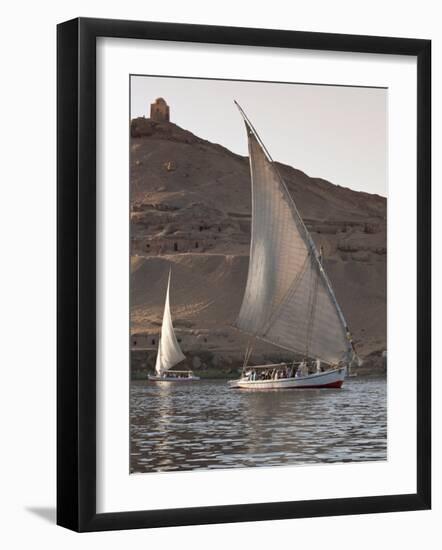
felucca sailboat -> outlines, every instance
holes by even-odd
[[[164,311],[163,316],[161,332],[155,367],[155,375],[148,375],[148,380],[156,382],[183,382],[199,380],[199,377],[195,376],[191,370],[170,370],[176,365],[186,358],[179,345],[174,331],[170,309],[169,295],[171,278],[171,269],[169,273]]]
[[[239,105],[235,102],[245,122],[248,139],[252,194],[251,237],[248,277],[241,307],[235,326],[251,337],[246,351],[241,378],[230,383],[232,388],[257,389],[339,388],[343,385],[347,369],[356,356],[350,332],[323,266],[321,257],[274,162],[247,116]],[[291,352],[301,359],[297,362],[252,366],[248,365],[255,339],[263,340]]]

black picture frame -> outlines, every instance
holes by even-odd
[[[431,270],[431,40],[333,34],[150,22],[80,18],[62,23],[57,27],[57,135],[58,227],[57,254],[57,319],[58,327],[57,348],[57,524],[78,532],[248,521],[418,510],[430,509],[431,503],[431,329],[430,291]],[[417,493],[367,497],[218,506],[109,513],[96,512],[96,169],[96,37],[109,37],[285,48],[414,56],[417,60],[417,358]]]

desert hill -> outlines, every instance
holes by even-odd
[[[246,339],[231,327],[240,306],[247,275],[250,234],[250,218],[251,196],[248,158],[237,155],[219,145],[204,140],[170,122],[156,122],[146,117],[131,120],[130,166],[131,188],[131,256],[132,264],[131,287],[131,329],[133,350],[142,350],[133,354],[135,367],[151,365],[154,357],[161,323],[168,270],[172,264],[171,304],[174,324],[183,349],[193,366],[210,368],[216,366],[240,363]],[[292,167],[279,164],[279,169],[315,242],[324,247],[325,266],[354,337],[360,354],[374,362],[386,347],[386,199],[377,195],[357,192],[308,175]],[[256,348],[255,359],[288,357],[275,348],[263,343]]]

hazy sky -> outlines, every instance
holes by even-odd
[[[255,127],[273,159],[290,165],[305,172],[310,176],[320,177],[342,186],[366,192],[387,196],[387,90],[383,89],[237,81],[230,81],[144,76],[132,76],[131,81],[131,117],[149,116],[151,103],[158,97],[163,97],[169,105],[171,121],[204,139],[221,144],[240,155],[247,155],[247,139],[242,119],[232,100],[237,100]]]

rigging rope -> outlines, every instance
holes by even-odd
[[[306,338],[306,360],[309,356],[309,350],[311,342],[312,335],[314,322],[314,318],[316,310],[317,298],[318,294],[319,274],[316,270],[312,270],[312,275],[314,278],[314,284],[310,288],[309,303],[310,301],[309,309],[309,313],[307,329]]]
[[[243,365],[243,371],[244,371],[250,358],[251,354],[253,350],[253,344],[251,340],[250,339],[246,349]]]

